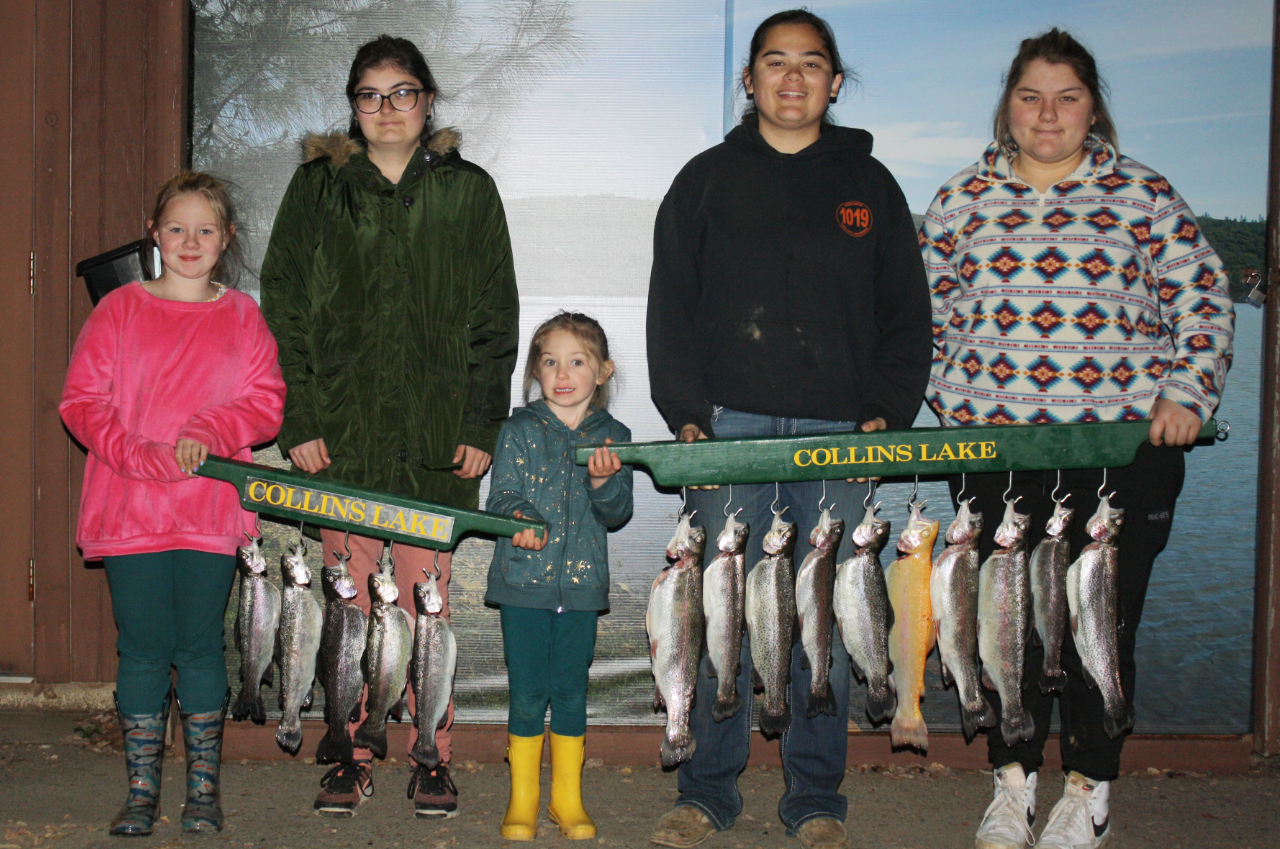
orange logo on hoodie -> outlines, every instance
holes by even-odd
[[[870,209],[860,201],[849,201],[840,205],[837,210],[837,219],[842,229],[852,237],[860,237],[866,234],[871,229],[873,221]]]

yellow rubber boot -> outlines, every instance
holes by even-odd
[[[507,755],[510,767],[511,788],[509,804],[500,829],[502,838],[515,841],[530,841],[536,838],[540,790],[540,773],[543,744],[543,736],[523,737],[508,734]]]
[[[551,798],[548,810],[551,820],[559,826],[562,833],[568,839],[594,839],[597,834],[596,826],[582,806],[581,782],[584,759],[584,737],[567,737],[551,732],[550,737],[552,772]]]

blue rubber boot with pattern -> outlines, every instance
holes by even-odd
[[[129,788],[127,799],[111,824],[109,832],[114,835],[143,836],[151,834],[158,815],[166,728],[169,714],[170,700],[166,693],[161,711],[155,714],[127,715],[120,711],[117,703],[123,737]]]
[[[179,706],[186,757],[186,801],[181,820],[182,831],[188,833],[214,833],[223,830],[224,817],[220,804],[220,771],[224,724],[230,693],[227,693],[219,710],[205,713],[184,713]]]

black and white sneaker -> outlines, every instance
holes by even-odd
[[[458,814],[457,789],[450,775],[447,765],[442,763],[432,770],[420,765],[416,766],[412,775],[407,794],[414,801],[414,812],[416,817],[432,818],[452,818]]]
[[[1109,782],[1092,780],[1074,771],[1067,775],[1063,796],[1051,811],[1038,845],[1044,849],[1097,849],[1105,845],[1110,838],[1109,819]]]
[[[1032,828],[1035,822],[1037,773],[1027,776],[1019,763],[1012,763],[994,771],[994,798],[985,813],[976,835],[975,849],[1024,849],[1034,843]]]

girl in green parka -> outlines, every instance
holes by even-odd
[[[425,60],[412,42],[384,35],[358,49],[345,91],[353,114],[348,133],[308,138],[305,163],[295,173],[277,214],[261,275],[262,310],[276,338],[288,394],[278,443],[297,469],[322,477],[464,509],[478,507],[479,479],[488,468],[499,428],[509,409],[509,384],[518,345],[518,301],[508,231],[496,185],[486,172],[458,155],[459,134],[448,128],[432,134],[429,120],[438,89]],[[416,816],[449,817],[457,812],[457,792],[448,770],[452,709],[437,737],[442,763],[435,771],[417,767],[409,784]],[[347,817],[373,792],[371,753],[357,748],[354,764],[339,764],[324,777],[316,811]],[[447,618],[450,553],[397,544],[395,554],[401,605],[412,609],[414,581],[426,566],[437,570]],[[382,541],[351,535],[349,569],[359,591],[357,603],[368,613],[367,578],[377,570]],[[341,532],[321,531],[326,566],[335,564],[344,541]]]
[[[579,313],[560,313],[542,324],[531,339],[525,375],[525,397],[538,384],[542,397],[515,411],[500,431],[487,510],[544,521],[548,529],[541,538],[531,529],[497,542],[489,573],[486,601],[499,605],[509,683],[509,749],[512,795],[500,831],[505,840],[533,840],[539,807],[539,775],[546,711],[551,707],[552,786],[548,814],[569,839],[593,839],[597,828],[581,804],[588,671],[593,657],[598,613],[609,606],[607,531],[624,523],[632,513],[632,471],[608,448],[597,448],[585,468],[575,465],[575,448],[582,443],[630,442],[630,430],[607,413],[608,384],[614,370],[604,332],[594,319]]]

